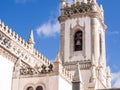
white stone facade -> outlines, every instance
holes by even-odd
[[[26,42],[14,32],[10,29],[2,22],[0,22],[0,56],[1,56],[14,63],[13,73],[12,80],[12,90],[89,90],[102,89],[106,89],[111,87],[111,82],[110,84],[111,78],[110,70],[107,66],[106,68],[105,35],[105,31],[106,27],[104,23],[104,17],[103,8],[96,3],[96,0],[74,0],[74,2],[70,5],[67,4],[66,0],[61,0],[61,14],[58,18],[61,26],[60,37],[60,50],[54,62],[50,62],[49,60],[36,50],[34,48],[34,43],[35,45],[33,33],[31,30],[30,36],[28,40],[28,42]]]

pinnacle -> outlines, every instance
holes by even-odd
[[[34,41],[33,30],[31,30],[30,33],[30,35],[28,40],[28,44],[33,45],[34,45]]]

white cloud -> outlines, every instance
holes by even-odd
[[[36,30],[38,35],[41,36],[42,35],[46,37],[50,37],[54,36],[60,32],[60,26],[58,20],[53,20],[57,17],[53,17],[55,18],[54,19],[52,18],[51,20],[51,18],[47,21],[41,25],[37,27],[37,29]],[[56,16],[57,15],[58,16],[60,13],[60,5],[59,5],[56,11],[57,11],[55,16]],[[73,2],[73,0],[69,0],[66,2],[71,3]],[[54,11],[54,13],[55,13],[55,12]]]
[[[116,88],[120,88],[120,72],[115,72],[117,73],[112,73],[112,83],[113,85],[112,86]]]
[[[58,21],[57,20],[53,20],[51,19],[49,20],[43,24],[39,26],[36,30],[38,35],[41,36],[42,35],[46,37],[49,37],[54,36],[60,32],[60,26]]]

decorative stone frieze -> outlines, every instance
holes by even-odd
[[[103,22],[103,17],[102,16],[104,15],[102,15],[100,7],[99,8],[98,4],[91,2],[86,3],[80,2],[82,3],[78,2],[75,4],[73,4],[69,6],[65,6],[65,7],[61,9],[62,12],[60,17],[59,18],[58,17],[59,21],[63,21],[67,19],[67,18],[74,17],[72,18],[79,16],[77,17],[83,16],[87,16],[94,17],[92,16],[100,18]]]
[[[65,62],[64,65],[67,70],[72,71],[70,70],[75,70],[76,69],[76,65],[78,62],[80,66],[79,66],[81,70],[84,70],[92,68],[91,67],[91,61],[89,60],[82,60],[80,61],[76,62],[78,61],[69,62]]]
[[[51,64],[47,66],[43,64],[44,65],[39,66],[35,66],[34,68],[29,65],[26,63],[22,61],[20,61],[19,65],[20,66],[16,65],[18,63],[16,63],[14,69],[15,67],[14,71],[15,76],[16,74],[15,73],[18,73],[16,71],[18,67],[19,69],[20,76],[21,74],[22,76],[25,75],[34,75],[45,74],[49,73],[53,71],[53,65]]]
[[[17,59],[17,57],[13,55],[13,54],[8,51],[7,51],[3,48],[0,46],[0,55],[1,55],[7,59],[10,60],[15,63]]]
[[[20,36],[19,38],[18,34],[14,34],[16,33],[14,32],[10,29],[7,27],[9,26],[5,26],[3,22],[0,22],[0,45],[2,49],[3,47],[6,52],[9,52],[14,56],[18,58],[18,57],[22,60],[27,63],[32,67],[33,67],[37,64],[39,64],[37,63],[48,65],[46,66],[50,65],[51,62],[45,57],[43,55],[33,48],[29,47],[29,44],[23,40]]]

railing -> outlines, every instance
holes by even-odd
[[[73,76],[69,71],[64,68],[63,67],[61,74],[63,77],[69,81],[72,81]]]

